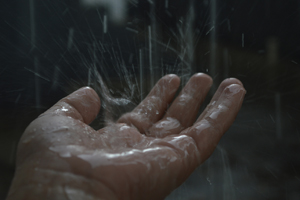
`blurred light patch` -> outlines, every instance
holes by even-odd
[[[108,12],[110,20],[115,23],[121,23],[125,21],[126,20],[126,16],[127,0],[81,0],[81,1],[84,6],[91,7],[104,7]]]

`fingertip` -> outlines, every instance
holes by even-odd
[[[173,74],[168,74],[161,78],[156,84],[151,91],[148,96],[152,96],[153,95],[157,96],[161,96],[161,92],[162,93],[166,94],[166,96],[170,97],[175,94],[178,89],[180,85],[180,79],[177,75]]]
[[[225,88],[224,92],[226,96],[230,96],[229,98],[235,99],[234,100],[232,100],[236,102],[238,106],[236,107],[238,112],[238,109],[239,111],[241,107],[246,93],[246,91],[244,87],[238,84],[233,84],[229,85],[229,86]]]
[[[217,100],[221,102],[224,104],[228,104],[229,107],[232,107],[231,111],[233,112],[231,113],[237,113],[240,109],[246,93],[246,91],[243,86],[242,86],[238,84],[232,84],[228,86],[227,86],[222,93],[222,94],[219,100]]]
[[[95,91],[95,90],[88,86],[85,86],[75,91],[66,97],[66,99],[71,99],[75,102],[82,101],[82,103],[85,103],[86,107],[89,103],[90,104],[95,107],[93,108],[98,112],[100,108],[100,99],[98,95]]]
[[[243,86],[243,84],[239,79],[235,78],[228,78],[224,80],[221,84],[221,86],[224,85],[225,87],[224,88],[232,84],[237,84]]]
[[[180,83],[180,79],[177,75],[173,74],[169,74],[165,76],[161,79],[166,79],[164,80],[168,81],[168,83],[176,87],[179,87]]]
[[[70,96],[76,96],[76,98],[74,98],[75,108],[79,111],[83,118],[85,123],[89,124],[90,123],[95,119],[99,112],[101,104],[100,101],[100,99],[95,90],[90,87],[86,86],[87,87],[83,87],[76,91],[71,94]]]
[[[192,76],[195,77],[200,77],[198,76],[206,77],[212,80],[212,78],[207,74],[200,72],[196,73]]]
[[[209,84],[210,88],[213,83],[213,79],[208,75],[204,73],[197,73],[193,75],[191,79],[194,78],[201,80],[200,79],[203,81],[205,81],[205,83]]]
[[[100,99],[98,95],[95,90],[88,86],[84,87],[83,87],[78,90],[78,91],[82,91],[84,92],[88,95],[97,103],[99,103],[99,109],[100,107]]]
[[[216,101],[227,87],[233,84],[236,84],[241,86],[242,88],[243,86],[243,85],[241,81],[235,78],[228,78],[223,81],[222,82],[218,88],[218,89],[215,94],[212,100],[212,101]]]

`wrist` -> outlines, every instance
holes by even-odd
[[[87,178],[83,176],[74,174],[69,172],[62,172],[54,170],[49,169],[33,168],[28,168],[25,167],[17,169],[17,170],[8,195],[7,200],[23,200],[58,199],[62,200],[77,199],[88,199],[86,200],[95,199],[102,199],[113,200],[117,199],[115,194],[106,186],[102,183],[96,180]]]

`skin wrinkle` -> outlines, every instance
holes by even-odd
[[[178,120],[170,117],[165,118],[167,119],[161,121],[152,126],[149,131],[147,131],[146,135],[149,136],[158,137],[162,138],[166,136],[172,134],[177,128],[179,131],[183,130],[183,128]]]
[[[73,108],[72,111],[73,113],[75,110],[76,113],[75,114],[76,118],[80,120],[80,121],[87,122],[85,120],[77,110],[77,109],[73,104],[72,106],[72,101],[68,100],[70,99],[66,99],[64,100],[66,101],[61,103],[67,105],[71,108]],[[58,110],[61,111],[61,108]]]
[[[64,188],[64,192],[68,199],[71,200],[82,199],[84,198],[86,200],[93,200],[94,198],[89,195],[85,194],[85,192],[83,191],[78,191],[78,189],[70,188],[72,187],[65,186]]]
[[[39,114],[39,118],[49,115],[49,114],[55,116],[59,115],[70,116],[75,116],[75,118],[81,120],[79,121],[83,121],[83,119],[79,112],[71,105],[65,102],[58,102],[58,104],[51,108],[54,109],[55,109],[55,111],[51,113],[49,113],[47,112],[40,115]],[[69,111],[63,111],[62,109],[64,108],[68,110]]]
[[[35,143],[39,144],[37,147],[36,144],[34,149],[33,147],[33,151],[29,152],[21,152],[24,154],[28,154],[32,153],[37,149],[45,149],[46,146],[56,143],[60,143],[61,140],[62,142],[65,138],[67,139],[72,137],[74,140],[73,144],[82,144],[82,142],[86,140],[84,135],[82,134],[75,137],[70,133],[75,130],[74,127],[59,126],[55,126],[51,124],[47,123],[47,125],[42,128],[36,129],[36,131],[29,137],[32,141],[34,139]],[[22,140],[21,138],[21,144],[32,146],[33,144],[28,144],[27,140]],[[56,118],[56,119],[60,124],[63,120],[59,119],[61,118]],[[35,142],[37,141],[46,141],[48,142],[43,144],[40,142]],[[69,120],[73,121],[75,119],[71,118],[67,120],[69,121]],[[28,129],[29,133],[33,133],[31,132],[29,127]],[[41,120],[46,121],[42,118],[38,119]],[[79,124],[82,122],[79,122],[78,126],[82,126]],[[84,127],[85,130],[89,127]],[[44,134],[44,132],[46,132],[49,134]],[[62,119],[66,119],[64,116]],[[89,130],[87,131],[91,131],[93,130]],[[96,145],[99,146],[99,144]]]
[[[148,160],[150,159],[144,159],[147,160],[152,161],[149,163],[152,163],[151,165],[151,169],[155,170],[156,169],[155,165],[153,165],[153,160],[152,159]],[[108,181],[104,181],[108,184],[110,184],[114,185],[114,184]],[[165,151],[168,149],[160,149],[160,151]],[[156,174],[153,172],[152,172],[151,174]],[[145,177],[144,178],[148,176],[149,175],[145,175]],[[154,154],[157,155],[161,155],[159,154]],[[147,154],[146,154],[146,155],[150,156]],[[120,196],[122,195],[120,194],[119,194]],[[169,150],[171,150],[170,148]],[[154,163],[156,163],[155,161]],[[152,176],[154,175],[150,175]],[[146,187],[148,187],[147,185]]]
[[[88,162],[92,167],[93,168],[106,165],[124,165],[142,163],[144,162],[140,162],[144,159],[138,160],[140,159],[132,159],[132,157],[141,158],[143,158],[144,153],[150,153],[158,151],[166,150],[170,147],[149,147],[142,150],[138,149],[134,149],[130,150],[126,149],[121,153],[115,152],[111,152],[100,151],[92,153],[82,154],[76,154],[76,156],[73,152],[73,156],[79,157],[81,159]],[[137,160],[132,162],[131,160]],[[92,160],[89,158],[93,158]],[[158,157],[156,158],[159,158],[159,154]],[[98,163],[100,164],[95,164]]]
[[[187,149],[186,149],[179,144],[183,143],[182,138],[184,138],[184,140],[188,140],[184,146],[188,146],[193,145],[195,147],[196,147],[194,152],[188,154],[195,154],[195,155],[199,154],[199,153],[196,142],[195,141],[192,137],[185,135],[178,135],[180,136],[173,137],[171,138],[173,139],[168,142],[171,146],[172,144],[173,149],[176,150],[179,156],[177,157],[181,157],[183,151],[185,155],[184,158],[186,159],[187,157]]]
[[[102,134],[106,141],[105,143],[111,147],[109,148],[113,148],[118,147],[122,144],[126,145],[123,147],[132,147],[141,141],[143,137],[144,136],[139,133],[138,133],[137,129],[123,124],[119,126],[113,125],[108,129],[103,132]],[[110,133],[111,132],[118,133],[113,135],[115,136],[113,137],[109,137]],[[123,126],[127,127],[124,131],[121,130]],[[128,133],[125,132],[128,131]]]
[[[82,181],[86,183],[89,183],[89,185],[97,185],[106,186],[98,180],[97,179],[93,179],[87,178],[87,177],[80,174],[76,174],[62,171],[57,171],[46,169],[39,169],[41,168],[37,169],[46,173],[56,174],[55,175],[59,174],[59,176],[70,177],[68,178],[76,179],[80,178],[79,179]],[[50,177],[53,177],[53,175],[50,175]],[[97,199],[96,197],[93,198]],[[98,188],[93,188],[96,189]],[[54,178],[53,180],[55,180]],[[110,188],[109,190],[111,190]]]
[[[198,130],[192,130],[197,134],[195,134],[192,136],[195,141],[199,141],[195,144],[197,144],[197,148],[199,152],[203,152],[205,150],[207,151],[208,155],[200,154],[199,159],[199,164],[201,164],[206,160],[208,156],[209,155],[212,154],[217,143],[213,143],[214,140],[213,140],[216,136],[216,132],[217,134],[219,130],[217,128],[213,127],[210,125],[202,125],[202,128],[201,125],[196,128]],[[213,148],[211,148],[211,144],[213,144]],[[208,131],[209,133],[209,134],[207,133]]]
[[[145,152],[147,150],[146,148]],[[161,149],[160,148],[160,150],[161,150]],[[159,155],[159,154],[158,153],[158,155]]]
[[[96,179],[92,177],[94,176],[90,176],[86,174],[82,174],[78,173],[77,172],[76,170],[71,173],[63,171],[52,170],[46,169],[40,169],[40,168],[37,170],[42,170],[49,173],[58,173],[62,174],[58,176],[70,176],[78,179],[79,178],[88,183],[93,183],[93,184],[97,183],[99,185],[107,187],[107,185],[103,184],[100,179]],[[108,187],[111,192],[112,190],[112,189]],[[53,177],[53,175],[49,176],[52,177]],[[95,189],[97,189],[96,187]]]
[[[188,94],[184,93],[180,95],[178,101],[178,103],[179,105],[185,107],[183,106],[187,106],[185,105],[194,98],[194,96],[190,94]]]
[[[149,97],[145,101],[148,102],[141,106],[142,107],[138,109],[133,111],[133,112],[138,114],[139,115],[144,115],[144,117],[149,118],[151,122],[152,120],[154,120],[149,117],[153,116],[153,112],[156,112],[157,108],[162,107],[165,107],[165,104],[164,106],[161,104],[163,104],[159,97],[153,96]],[[154,102],[156,103],[153,103]]]

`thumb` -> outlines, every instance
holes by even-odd
[[[91,88],[89,87],[83,87],[57,102],[57,103],[44,113],[39,116],[52,115],[60,115],[74,118],[75,119],[79,120],[87,124],[91,123],[96,117],[97,116],[100,109],[100,99],[96,92]]]

